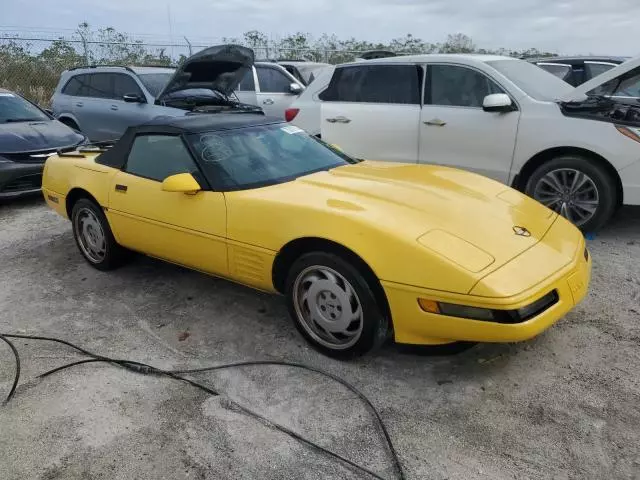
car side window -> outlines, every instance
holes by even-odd
[[[85,96],[97,98],[113,98],[114,95],[113,90],[113,78],[111,74],[105,73],[97,73],[88,75],[89,79],[85,88],[87,92]]]
[[[615,67],[610,64],[604,63],[590,62],[586,61],[585,64],[585,68],[587,75],[588,80],[593,78]]]
[[[125,74],[115,73],[111,75],[113,75],[114,85],[113,89],[114,93],[114,99],[122,100],[125,94],[136,94],[139,96],[144,98],[143,92],[133,78]]]
[[[416,65],[364,65],[362,66],[351,66],[336,69],[328,87],[319,97],[322,101],[339,102],[352,102],[390,104],[420,104],[420,96],[422,69]]]
[[[83,85],[80,78],[84,75],[78,75],[73,77],[66,83],[61,92],[63,94],[74,96],[80,96]]]
[[[249,69],[244,76],[239,84],[237,88],[238,91],[255,91],[255,84],[253,72],[253,69]]]
[[[194,173],[198,171],[196,164],[180,136],[172,135],[140,135],[135,138],[125,166],[125,171],[134,175],[160,182],[172,175],[183,173]]]
[[[505,93],[495,82],[482,73],[473,69],[462,66],[452,65],[428,65],[428,80],[426,88],[425,103],[433,105],[481,108],[485,97],[490,94]]]
[[[543,64],[538,64],[538,66],[557,77],[567,82],[571,74],[572,70],[571,65],[558,64],[542,63]]]
[[[260,92],[267,93],[290,93],[291,80],[281,72],[275,68],[263,67],[258,66],[256,69],[260,88]]]

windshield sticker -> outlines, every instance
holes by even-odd
[[[286,127],[281,127],[281,130],[289,134],[293,134],[304,133],[304,130],[301,129],[295,126],[284,126]]]

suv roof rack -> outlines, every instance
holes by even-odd
[[[150,68],[177,68],[176,66],[172,65],[149,64],[141,65],[129,65],[107,64],[94,64],[90,65],[86,65],[73,67],[67,70],[70,71],[81,69],[88,69],[108,67],[111,68],[122,68],[127,70],[135,74],[133,68],[149,67]]]

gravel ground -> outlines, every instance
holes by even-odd
[[[291,326],[281,299],[143,257],[117,272],[101,273],[86,265],[75,248],[69,223],[50,212],[40,200],[29,200],[0,207],[0,332],[50,335],[66,339],[108,356],[138,360],[167,368],[192,367],[250,359],[281,359],[303,362],[332,371],[362,389],[382,413],[410,479],[629,479],[640,478],[640,209],[623,209],[610,227],[589,244],[595,262],[591,295],[560,323],[536,339],[523,344],[481,345],[455,356],[431,356],[390,345],[377,354],[348,364],[330,360],[310,350]],[[35,380],[36,374],[79,357],[63,347],[39,342],[16,342],[23,359],[23,380],[13,401],[0,409],[0,478],[5,480],[48,479],[321,479],[366,478],[231,409],[225,401],[172,380],[141,376],[106,365],[85,365],[42,380]],[[281,367],[257,367],[193,376],[236,400],[375,471],[385,478],[394,478],[392,467],[366,409],[345,389],[314,374]],[[7,346],[0,346],[0,397],[8,392],[15,367]]]

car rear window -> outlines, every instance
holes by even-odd
[[[416,65],[354,65],[336,69],[327,89],[320,94],[319,98],[324,101],[333,102],[345,102],[395,104],[420,104],[422,77],[422,69]]]

